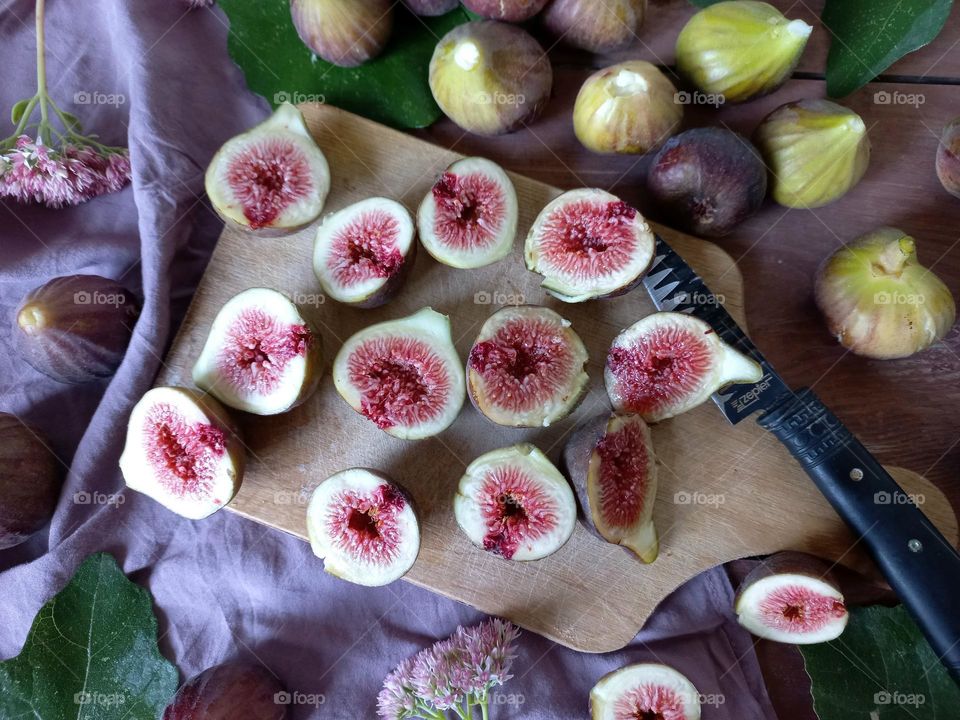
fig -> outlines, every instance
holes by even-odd
[[[322,340],[303,317],[295,304],[279,292],[264,288],[252,288],[236,295],[223,306],[214,319],[206,341],[192,372],[194,383],[229,407],[258,415],[271,415],[285,412],[306,400],[316,389],[323,371]]]
[[[743,581],[735,599],[735,610],[738,622],[754,635],[773,641],[795,644],[811,644],[829,641],[839,637],[845,628],[849,617],[844,598],[831,572],[831,566],[822,560],[803,553],[789,551],[778,553],[761,562]]]
[[[152,498],[174,512],[189,519],[204,519],[219,510],[232,500],[239,488],[242,478],[245,458],[239,432],[222,405],[211,397],[189,389],[173,387],[157,387],[147,392],[133,408],[129,421],[125,446],[120,459],[120,467],[127,486]]]
[[[212,159],[205,176],[206,192],[215,211],[228,224],[268,237],[287,234],[304,228],[320,216],[330,188],[330,173],[326,158],[311,136],[300,111],[291,104],[283,103],[267,120],[248,131],[227,141]]]
[[[563,453],[563,464],[572,482],[588,525],[605,542],[620,545],[647,563],[654,562],[659,552],[658,538],[653,519],[653,510],[657,488],[657,471],[649,428],[640,416],[614,413],[597,416],[579,426],[567,443]]]
[[[427,252],[439,262],[455,268],[475,268],[491,264],[505,257],[512,251],[518,225],[518,202],[514,185],[500,166],[484,158],[465,158],[450,165],[437,181],[421,203],[417,219],[420,240]]]
[[[595,685],[590,694],[591,720],[625,720],[635,718],[646,720],[699,720],[701,713],[699,692],[685,676],[672,668],[661,664],[635,664],[624,667],[605,676]]]
[[[486,417],[497,424],[514,427],[546,427],[568,416],[580,403],[587,389],[589,379],[585,369],[588,359],[587,350],[569,322],[550,309],[532,306],[506,307],[492,315],[484,324],[470,351],[467,366],[467,382],[468,394],[475,407]]]
[[[630,291],[638,285],[654,259],[655,238],[644,218],[638,211],[615,196],[600,189],[579,189],[566,192],[548,204],[537,217],[525,241],[526,268],[543,276],[542,286],[549,294],[565,302],[575,303],[597,298],[613,297]]]
[[[826,320],[830,331],[842,345],[857,354],[878,359],[904,358],[924,349],[943,339],[956,321],[956,305],[949,289],[934,273],[919,263],[914,240],[898,228],[884,227],[867,234],[840,248],[821,265],[815,283],[815,300]]]
[[[576,504],[572,490],[564,477],[539,449],[530,444],[525,443],[484,453],[469,465],[460,481],[454,501],[455,517],[461,529],[474,545],[508,560],[529,561],[541,559],[559,550],[572,535],[576,522]]]
[[[133,294],[113,280],[94,275],[74,275],[55,278],[30,292],[23,300],[17,311],[12,343],[22,358],[35,369],[61,383],[84,383],[113,375],[123,359],[139,313],[139,304]]]
[[[463,5],[471,11],[486,18],[516,23],[525,21],[533,17],[543,9],[548,0],[463,0]]]
[[[449,318],[429,308],[424,308],[408,317],[376,324],[356,333],[345,342],[334,361],[333,378],[337,391],[350,406],[390,435],[403,439],[416,440],[433,436],[445,430],[454,422],[465,400],[464,371],[453,343]]]
[[[774,91],[789,79],[802,54],[812,30],[811,26],[800,20],[789,20],[777,9],[768,3],[736,0],[716,3],[697,12],[681,30],[676,43],[676,59],[679,72],[692,84],[704,92],[722,96],[726,102],[743,102]]]
[[[858,114],[844,107],[825,99],[808,99],[782,105],[766,117],[756,130],[754,139],[770,171],[772,196],[779,204],[793,208],[816,208],[837,200],[856,185],[866,172],[870,157],[870,145],[865,124]]]
[[[619,334],[614,340],[607,358],[605,370],[606,388],[614,410],[639,414],[648,423],[676,416],[701,404],[712,394],[728,384],[759,382],[764,373],[756,362],[721,341],[714,330],[704,321],[683,313],[673,312],[658,312],[645,317]]]
[[[386,198],[376,197],[358,202],[326,217],[317,230],[313,261],[314,271],[325,294],[337,301],[363,308],[379,307],[389,301],[403,285],[412,267],[416,252],[415,230],[412,216],[402,204]]]
[[[437,45],[429,66],[429,85],[437,104],[452,121],[465,130],[478,134],[491,136],[511,132],[537,118],[549,98],[553,80],[552,68],[546,53],[533,37],[520,27],[494,21],[475,21],[458,26],[446,34]]]
[[[161,720],[272,720],[284,720],[289,716],[286,701],[287,692],[277,678],[262,665],[238,661],[230,661],[208,668],[195,676],[181,686],[162,716]]]
[[[341,67],[357,67],[379,55],[389,40],[393,29],[393,1],[385,0],[289,0],[293,22],[302,41],[317,55],[328,62]]]
[[[657,67],[646,61],[632,60],[597,71],[585,81],[576,98],[573,114],[574,131],[580,142],[588,149],[598,153],[642,154],[657,148],[679,128],[683,117],[683,104],[677,101],[677,90],[671,81]]]
[[[403,0],[405,6],[413,13],[420,16],[440,16],[452,11],[459,7],[459,0]]]
[[[569,45],[596,53],[610,53],[628,46],[636,39],[644,20],[646,9],[646,0],[604,0],[600,2],[593,0],[552,0],[545,9],[542,16],[544,25],[552,35]]]
[[[738,224],[758,211],[762,205],[767,189],[767,170],[757,149],[745,137],[724,128],[707,127],[689,130],[669,139],[654,157],[647,176],[647,186],[653,200],[678,227],[703,237],[721,237],[730,233]]]
[[[20,544],[42,528],[53,517],[63,481],[60,461],[50,448],[48,440],[36,429],[25,424],[12,414],[0,413],[0,551]]]
[[[324,561],[325,572],[347,581],[364,586],[383,586],[401,578],[414,566],[420,549],[420,528],[417,514],[408,493],[388,477],[377,471],[364,468],[351,468],[335,474],[323,481],[314,492],[307,510],[307,528],[313,553]]]
[[[955,197],[960,197],[960,118],[957,118],[945,127],[937,150],[935,167],[939,179],[945,190]]]

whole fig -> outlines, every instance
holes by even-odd
[[[674,225],[703,237],[722,237],[761,207],[767,190],[767,170],[757,149],[744,137],[727,129],[708,127],[689,130],[668,140],[655,156],[647,176],[648,189],[657,206],[667,213]]]
[[[596,53],[609,53],[628,46],[636,39],[644,20],[646,9],[646,0],[604,0],[600,2],[593,0],[553,0],[545,9],[542,16],[544,24],[550,33],[566,44]]]
[[[393,26],[393,2],[389,0],[291,0],[290,6],[293,21],[301,40],[315,53],[328,62],[343,67],[359,66],[380,54],[392,34]]]
[[[123,358],[139,313],[138,301],[128,290],[112,280],[95,275],[72,275],[53,279],[26,296],[16,314],[13,344],[25,361],[39,371],[62,383],[82,383],[110,376],[115,372]]]
[[[236,661],[223,663],[206,669],[181,686],[173,700],[163,713],[162,720],[282,720],[288,717],[289,695],[274,675],[261,665]]]
[[[486,18],[510,22],[523,22],[537,14],[546,4],[547,0],[463,0],[464,7]]]
[[[54,513],[63,480],[62,466],[39,431],[25,424],[13,415],[0,412],[0,550],[15,546],[23,542],[45,525]]]
[[[413,13],[420,16],[438,16],[443,15],[459,7],[459,0],[403,0],[405,6]]]
[[[936,169],[938,177],[945,190],[954,196],[960,198],[960,117],[947,124],[942,134],[936,157]]]

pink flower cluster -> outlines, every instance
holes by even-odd
[[[407,718],[432,718],[443,717],[443,712],[453,707],[461,717],[464,706],[487,705],[489,690],[511,679],[509,669],[515,657],[514,643],[520,633],[515,626],[499,619],[492,619],[472,628],[458,627],[454,635],[433,645],[401,663],[384,681],[384,687],[378,697],[378,713],[380,717],[401,720]]]
[[[120,190],[130,181],[131,171],[129,157],[126,151],[101,151],[91,146],[67,144],[60,148],[49,147],[39,138],[35,141],[27,135],[21,135],[16,139],[14,147],[0,157],[0,199],[9,198],[25,203],[34,202],[53,207],[78,204],[100,195]]]

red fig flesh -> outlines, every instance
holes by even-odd
[[[699,720],[701,715],[700,696],[696,688],[685,676],[668,666],[656,664],[637,664],[627,666],[605,676],[595,685],[590,694],[591,720]]]
[[[44,526],[51,518],[55,510],[63,479],[62,466],[50,448],[49,443],[38,430],[27,425],[11,414],[0,413],[0,550],[15,546],[25,541]]]

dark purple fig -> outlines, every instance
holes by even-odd
[[[636,40],[646,12],[646,0],[552,0],[543,12],[542,21],[552,35],[566,44],[596,53],[607,53],[626,47]]]
[[[404,5],[413,13],[420,16],[436,16],[443,15],[455,9],[459,6],[459,0],[403,0]]]
[[[113,280],[93,275],[72,275],[53,279],[26,296],[16,314],[13,344],[24,360],[37,370],[60,382],[67,383],[82,383],[113,375],[122,360],[139,313],[139,305],[133,294]]]
[[[162,720],[283,720],[288,717],[289,694],[274,675],[260,665],[241,662],[227,662],[206,669],[181,686],[173,700],[163,713]]]
[[[767,188],[767,171],[759,152],[746,138],[729,130],[711,127],[688,130],[668,140],[653,159],[647,178],[648,189],[655,202],[679,228],[704,237],[720,237],[726,235],[761,207]]]
[[[54,513],[62,483],[61,464],[49,448],[49,444],[38,431],[26,425],[13,415],[0,412],[0,549],[5,549],[22,543],[46,524]]]

